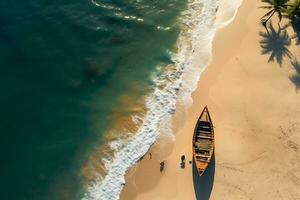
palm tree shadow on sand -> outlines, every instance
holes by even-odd
[[[292,60],[294,61],[291,61],[291,63],[295,70],[295,75],[294,73],[291,77],[290,75],[290,80],[293,82],[296,87],[296,91],[298,91],[300,88],[300,62],[296,60]]]
[[[260,31],[259,34],[262,38],[260,41],[260,45],[262,49],[261,52],[263,55],[266,54],[270,54],[270,56],[268,62],[272,62],[276,61],[281,67],[283,59],[286,55],[286,57],[291,58],[292,57],[292,53],[290,52],[288,48],[291,44],[291,40],[287,32],[288,31],[283,28],[279,27],[276,31],[271,22],[267,27],[266,31]]]
[[[293,34],[292,39],[295,39],[296,41],[296,45],[300,45],[300,19],[295,20],[292,24],[292,27],[294,32],[294,36]]]
[[[209,200],[213,186],[214,181],[215,169],[215,156],[214,153],[211,161],[206,170],[202,176],[199,176],[194,162],[193,160],[193,179],[194,187],[196,198],[198,200]]]

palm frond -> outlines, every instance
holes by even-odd
[[[274,12],[274,9],[271,10],[266,13],[266,14],[261,17],[261,19],[262,19],[268,16],[273,12]]]
[[[266,5],[262,6],[259,8],[268,9],[271,11],[268,11],[265,15],[260,18],[263,19],[267,17],[269,17],[263,21],[267,22],[271,18],[272,18],[275,12],[278,14],[279,22],[281,21],[283,16],[285,16],[284,14],[288,7],[288,0],[260,0],[264,3],[269,5]],[[300,1],[300,0],[298,0],[296,1]]]

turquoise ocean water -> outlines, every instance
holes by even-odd
[[[105,135],[116,122],[116,115],[129,116],[132,110],[130,105],[124,106],[123,97],[128,96],[136,100],[142,99],[154,89],[153,74],[156,74],[171,62],[170,52],[173,48],[179,34],[178,16],[186,7],[186,1],[182,0],[71,0],[39,0],[17,1],[0,1],[0,164],[0,191],[1,199],[16,200],[81,199],[85,191],[83,184],[82,169],[95,149],[108,142]]]

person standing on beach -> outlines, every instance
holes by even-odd
[[[163,161],[161,162],[160,163],[160,172],[162,172],[164,170],[165,162]]]
[[[183,170],[185,167],[185,155],[182,155],[181,158],[181,164],[180,165]]]

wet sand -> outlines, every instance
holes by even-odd
[[[269,35],[258,21],[265,11],[257,8],[262,5],[258,0],[253,1],[245,0],[240,8],[236,17],[232,23],[217,32],[213,45],[213,59],[201,76],[197,89],[193,94],[193,105],[188,109],[185,122],[176,135],[175,141],[162,136],[150,150],[152,158],[148,154],[135,166],[130,170],[126,178],[126,185],[121,195],[121,200],[182,200],[186,199],[209,200],[251,200],[293,200],[300,199],[300,91],[296,90],[300,88],[300,51],[295,39],[291,39],[293,32],[289,27],[286,38],[284,30],[278,32],[278,25],[274,22],[274,29],[269,28]],[[216,141],[216,146],[214,158],[204,175],[199,177],[192,165],[187,162],[192,160],[192,135],[197,118],[205,105],[208,105],[215,127]],[[186,155],[186,165],[184,170],[180,168],[180,155]],[[163,159],[165,163],[164,172],[159,172],[159,164]],[[175,122],[179,120],[181,115],[177,115]],[[268,61],[274,54],[274,61]]]

